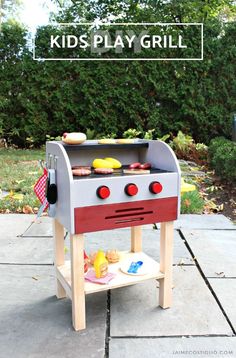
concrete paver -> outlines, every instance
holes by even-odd
[[[187,335],[204,335],[217,334],[232,335],[232,331],[214,298],[199,273],[196,267],[190,266],[180,267],[176,266],[174,269],[174,278],[173,283],[175,287],[173,291],[173,305],[170,309],[164,310],[158,307],[158,291],[155,286],[155,281],[151,280],[141,284],[125,288],[121,288],[111,291],[111,336],[164,336]]]
[[[166,358],[177,357],[181,358],[192,357],[202,358],[217,357],[236,357],[236,337],[196,337],[184,338],[180,337],[178,338],[135,339],[111,339],[109,353],[109,358],[142,358],[146,357],[161,358]]]
[[[52,218],[48,217],[41,217],[36,220],[36,221],[31,223],[28,227],[25,227],[21,234],[24,237],[52,237],[53,235],[52,222]],[[35,220],[35,215],[34,218]]]
[[[206,277],[217,277],[221,276],[230,277],[236,277],[236,232],[233,230],[203,230],[189,230],[183,229],[182,232],[184,236],[191,248],[198,262]]]
[[[2,237],[0,240],[0,263],[17,264],[53,264],[53,238],[30,238],[16,237],[8,238]]]
[[[221,278],[216,279],[212,278],[214,279],[209,279],[209,282],[211,286],[216,294],[228,317],[233,326],[235,331],[236,331],[236,307],[235,303],[236,293],[236,279],[219,279]],[[236,357],[236,353],[235,351],[235,355]]]
[[[175,220],[175,226],[176,228],[195,229],[204,229],[223,230],[232,229],[236,230],[236,225],[233,224],[231,220],[220,214],[205,215],[191,214],[182,214],[176,222]]]
[[[57,300],[55,296],[53,271],[52,267],[38,266],[20,266],[0,265],[1,278],[0,283],[0,357],[31,358],[44,357],[79,358],[104,357],[106,321],[106,293],[102,292],[95,295],[86,296],[87,322],[87,330],[79,332],[74,331],[71,324],[71,301],[68,299]]]
[[[0,214],[0,227],[1,237],[10,237],[20,235],[32,224],[36,216],[34,215],[14,214]]]

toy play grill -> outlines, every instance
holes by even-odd
[[[49,191],[52,195],[49,207],[49,214],[54,217],[55,259],[57,286],[57,297],[61,298],[67,295],[72,299],[72,309],[73,325],[76,330],[85,329],[85,294],[133,284],[147,279],[154,278],[160,280],[159,304],[165,309],[171,305],[173,221],[177,219],[180,205],[180,171],[177,159],[169,146],[161,141],[151,140],[136,140],[132,144],[99,144],[95,141],[87,141],[79,145],[67,145],[62,142],[47,142],[46,148],[47,162],[49,170]],[[84,281],[84,242],[83,233],[114,229],[125,227],[131,227],[131,252],[127,252],[123,257],[127,258],[138,252],[144,259],[150,263],[150,272],[142,276],[130,276],[123,273],[119,270],[120,262],[109,266],[110,271],[116,273],[116,277],[106,286]],[[160,255],[160,265],[142,252],[141,233],[141,225],[157,223],[161,222]],[[89,176],[79,177],[73,177],[71,166],[91,166],[94,158],[114,157],[122,163],[122,168],[115,170],[113,174],[101,175],[92,172]],[[125,174],[124,169],[134,162],[150,162],[152,166],[150,173],[140,174]],[[64,228],[71,233],[71,262],[64,262]]]

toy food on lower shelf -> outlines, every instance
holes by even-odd
[[[94,262],[94,266],[96,278],[101,278],[106,276],[108,272],[108,262],[103,251],[99,250],[97,254]]]
[[[97,252],[92,252],[91,254],[90,252],[89,258],[91,266],[92,265],[94,265],[94,262],[96,258]]]
[[[74,132],[70,133],[64,133],[62,137],[62,140],[64,143],[74,145],[83,143],[87,138],[85,134],[80,132]]]
[[[146,260],[141,257],[138,257],[138,254],[137,256],[121,262],[120,270],[124,273],[130,275],[136,276],[140,276],[148,274],[151,270],[152,269],[150,265]]]
[[[84,271],[85,273],[88,271],[89,265],[88,267],[89,259],[85,251],[84,252]]]
[[[117,250],[108,250],[106,253],[106,257],[109,263],[115,263],[119,261],[120,260],[120,256]]]
[[[97,278],[93,269],[90,269],[86,274],[84,277],[86,278],[84,279],[93,283],[102,284],[107,284],[117,275],[114,273],[110,273],[109,271],[105,277]]]

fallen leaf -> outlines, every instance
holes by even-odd
[[[225,276],[224,272],[215,272],[216,275],[223,277],[225,277]]]
[[[32,279],[36,280],[37,282],[38,280],[38,278],[34,276],[32,276]]]
[[[18,184],[20,184],[25,181],[24,179],[22,180],[16,180],[14,181]]]
[[[27,174],[31,175],[35,175],[39,173],[37,172],[30,172]]]
[[[34,212],[31,206],[27,205],[26,204],[23,208],[23,210],[22,210],[24,214],[34,214]]]
[[[189,207],[191,204],[191,200],[189,199],[185,199],[184,201],[184,205],[187,207]]]

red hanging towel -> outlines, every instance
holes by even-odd
[[[43,174],[38,180],[34,186],[34,191],[36,195],[42,204],[46,201],[45,200],[47,201],[46,196],[45,191],[46,193],[46,186],[47,182],[48,172],[46,168],[44,168],[44,172]],[[47,202],[44,208],[44,212],[48,207],[49,203]]]

